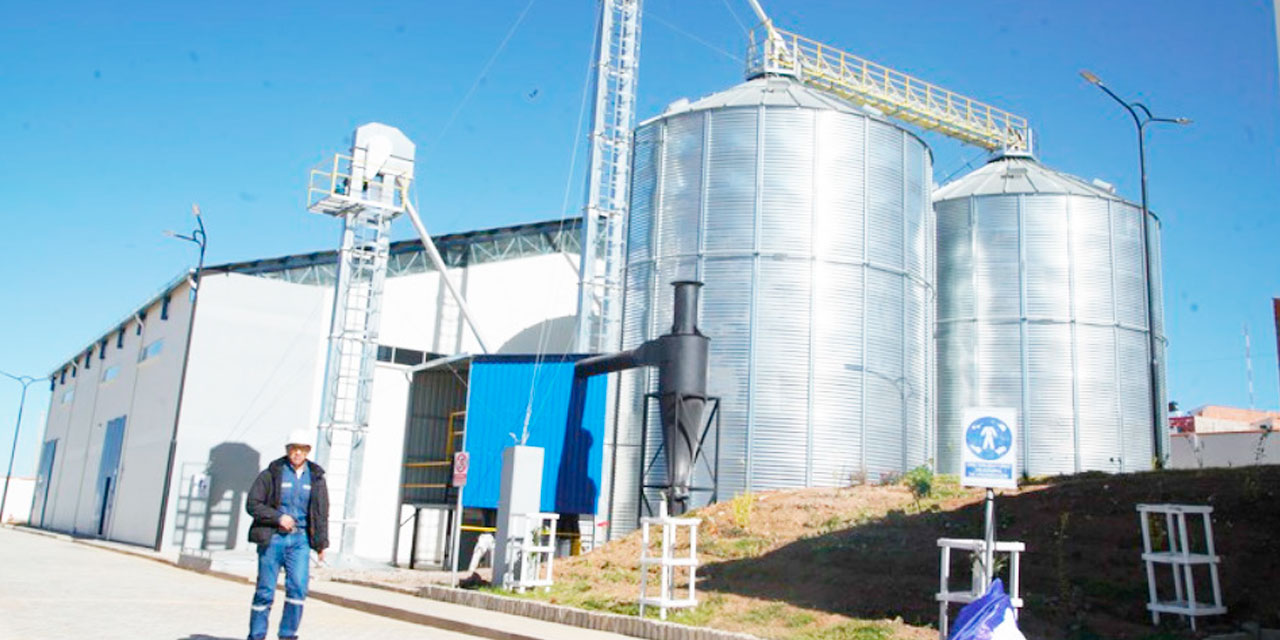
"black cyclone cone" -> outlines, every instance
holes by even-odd
[[[697,329],[698,294],[702,283],[694,281],[679,281],[674,283],[675,289],[674,319],[671,332],[658,338],[664,356],[659,365],[659,400],[667,467],[667,481],[672,514],[678,515],[687,511],[699,433],[707,400],[707,382],[709,339]]]
[[[667,468],[666,491],[670,513],[678,515],[687,511],[693,472],[693,463],[698,451],[698,439],[707,400],[707,383],[710,340],[697,329],[698,292],[703,283],[695,281],[677,281],[672,283],[675,288],[674,317],[671,332],[649,341],[630,351],[595,356],[581,360],[575,365],[575,379],[582,381],[591,376],[639,367],[656,366],[659,370],[659,409]]]

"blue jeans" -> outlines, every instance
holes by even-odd
[[[296,530],[290,534],[278,533],[274,534],[269,544],[258,546],[258,578],[251,609],[249,640],[262,640],[267,637],[268,619],[275,592],[278,577],[281,567],[285,569],[285,602],[278,632],[280,638],[296,638],[307,593],[309,570],[309,546],[306,531]]]

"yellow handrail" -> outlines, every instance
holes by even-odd
[[[834,93],[846,99],[882,109],[889,115],[990,150],[1005,149],[1027,150],[1030,143],[1030,128],[1025,118],[857,56],[790,32],[774,29],[779,38],[765,37],[758,46],[753,43],[748,62],[759,71],[792,73],[804,83]],[[764,47],[763,56],[758,49]]]

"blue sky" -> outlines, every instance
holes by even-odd
[[[0,252],[0,370],[43,376],[195,261],[193,246],[162,237],[163,229],[189,230],[192,201],[204,209],[213,263],[331,248],[339,238],[334,221],[304,212],[306,169],[347,146],[354,126],[374,119],[399,127],[418,143],[418,198],[428,229],[440,233],[556,218],[580,212],[584,152],[569,166],[583,133],[576,131],[596,6],[587,0],[493,0],[488,2],[244,3],[33,3],[7,13],[0,31],[0,136],[11,148],[0,160],[2,181]],[[1076,74],[1087,67],[1124,96],[1146,102],[1159,115],[1191,117],[1194,126],[1153,129],[1148,143],[1151,205],[1163,220],[1165,295],[1170,344],[1169,395],[1187,409],[1207,402],[1248,406],[1242,325],[1252,333],[1255,402],[1260,408],[1280,405],[1271,297],[1280,295],[1280,268],[1276,265],[1280,105],[1273,7],[1265,0],[1000,1],[960,3],[763,0],[779,25],[1026,116],[1036,128],[1041,161],[1060,170],[1113,183],[1127,198],[1138,199],[1136,140],[1126,112]],[[755,25],[745,0],[645,0],[638,112],[645,119],[673,100],[710,93],[741,81],[744,25]],[[29,397],[14,474],[33,474],[48,403],[47,386],[35,385]],[[928,134],[938,181],[982,159],[980,151]],[[6,462],[18,400],[18,384],[0,379],[0,462]],[[525,9],[521,24],[496,59],[494,52]]]

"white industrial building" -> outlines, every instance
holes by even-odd
[[[283,453],[283,441],[290,429],[315,427],[319,415],[334,291],[335,251],[208,267],[200,277],[198,304],[192,318],[191,281],[184,274],[49,374],[52,394],[31,514],[33,526],[158,548],[244,549],[249,520],[243,511],[244,493],[258,471]],[[384,296],[364,471],[359,495],[360,521],[355,554],[371,560],[389,561],[397,544],[402,552],[409,546],[397,538],[402,454],[412,367],[441,354],[479,352],[478,345],[418,241],[392,243]],[[579,221],[574,219],[440,236],[434,240],[495,353],[566,352],[572,344],[578,287]]]

